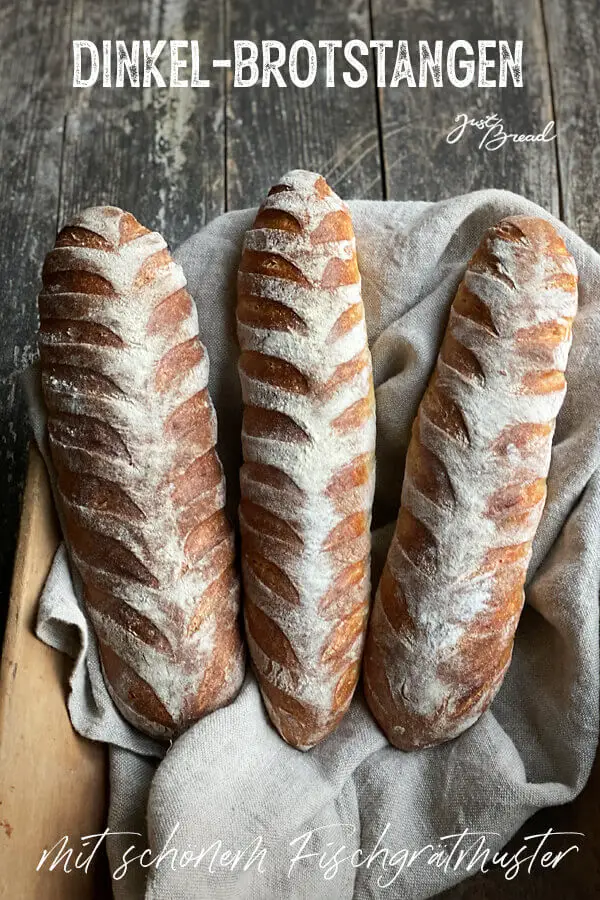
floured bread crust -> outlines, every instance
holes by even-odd
[[[574,261],[554,228],[543,219],[514,216],[488,231],[471,261],[456,295],[437,364],[419,409],[408,450],[400,513],[370,621],[364,664],[365,691],[371,710],[392,744],[406,751],[452,739],[476,721],[495,696],[510,662],[514,635],[524,601],[523,588],[534,536],[543,510],[555,422],[567,388],[564,374],[571,342],[571,325],[577,309],[577,275]]]
[[[288,173],[270,191],[245,239],[238,279],[238,334],[242,353],[239,366],[245,406],[242,435],[244,463],[241,473],[241,524],[246,630],[250,651],[270,718],[286,741],[307,750],[333,730],[347,708],[357,683],[369,607],[370,522],[374,483],[375,414],[373,386],[353,228],[348,209],[318,174],[299,170]]]
[[[140,225],[132,215],[112,206],[87,209],[62,230],[43,267],[39,340],[44,395],[48,411],[48,432],[66,538],[83,582],[85,601],[97,635],[106,683],[121,713],[137,727],[154,737],[171,738],[204,714],[232,700],[243,679],[244,658],[239,626],[239,585],[235,568],[233,532],[224,514],[225,482],[216,450],[216,417],[208,392],[208,358],[198,336],[198,318],[181,269],[173,260],[162,237]]]

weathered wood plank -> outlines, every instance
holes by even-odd
[[[176,245],[224,209],[224,77],[203,65],[202,77],[212,80],[209,88],[138,88],[129,86],[108,88],[72,89],[65,135],[59,217],[60,224],[77,209],[100,203],[112,203],[131,210],[145,225],[160,230],[171,245]],[[220,52],[223,38],[223,3],[213,0],[171,0],[163,4],[152,0],[136,0],[126,3],[116,0],[98,4],[75,0],[72,31],[74,39],[87,39],[102,47],[102,40],[197,40],[201,49],[211,56]],[[168,85],[170,59],[168,44],[157,65]],[[181,59],[190,59],[189,51],[181,50]],[[115,55],[111,77],[115,77]]]
[[[563,217],[566,223],[576,231],[596,249],[600,251],[600,172],[598,144],[600,129],[600,70],[598,66],[598,48],[600,41],[600,19],[596,0],[542,0],[547,32],[549,56],[558,131],[559,172],[563,203]]]
[[[50,848],[61,836],[100,833],[106,820],[108,765],[106,745],[81,738],[71,726],[65,701],[73,660],[37,640],[34,631],[39,597],[59,541],[59,531],[44,462],[36,449],[31,447],[8,620],[0,670],[0,880],[0,899],[41,897],[45,900],[92,900],[111,896],[105,856],[97,853],[88,874],[73,867],[35,870],[43,848]]]
[[[372,75],[366,86],[354,89],[343,84],[340,72],[349,68],[347,64],[337,62],[335,87],[327,87],[325,67],[321,64],[315,82],[305,89],[292,85],[284,72],[287,87],[231,87],[232,73],[228,73],[227,114],[227,201],[229,207],[238,208],[258,204],[269,186],[286,171],[293,168],[306,168],[321,172],[337,192],[346,199],[358,197],[380,199],[383,195],[375,87],[372,79],[373,61],[371,55],[361,59]],[[238,39],[260,42],[264,39],[277,39],[289,48],[300,37],[318,46],[319,40],[371,40],[368,0],[309,0],[305,2],[273,4],[267,0],[226,0],[227,53],[233,53],[233,40]],[[317,49],[322,63],[324,51]]]
[[[477,149],[482,132],[468,133],[457,144],[447,144],[446,137],[455,124],[455,117],[462,112],[479,119],[493,112],[504,119],[507,132],[524,133],[539,132],[553,117],[543,22],[538,0],[508,0],[461,4],[448,0],[434,3],[412,0],[390,3],[386,0],[372,0],[374,37],[378,39],[405,39],[418,53],[418,41],[425,38],[432,47],[435,40],[444,40],[447,46],[455,39],[467,40],[477,48],[477,40],[523,40],[524,84],[522,88],[511,86],[503,88],[453,87],[444,76],[444,87],[409,88],[405,86],[381,88],[381,109],[385,168],[389,198],[436,200],[473,190],[490,187],[508,189],[525,195],[555,213],[559,212],[556,157],[556,142],[532,144],[511,144],[494,151]]]
[[[68,62],[66,39],[71,9],[71,0],[40,4],[34,0],[4,0],[0,10],[0,204],[3,224],[0,235],[0,283],[3,287],[0,308],[0,519],[0,635],[3,629],[18,525],[19,501],[24,476],[28,428],[24,403],[17,379],[18,373],[33,359],[37,321],[36,295],[38,290],[41,261],[46,248],[54,240],[59,189],[59,168],[62,139],[65,88]]]
[[[557,144],[563,220],[600,252],[600,207],[598,203],[600,188],[600,171],[597,142],[600,131],[600,72],[597,65],[600,25],[597,0],[541,0],[545,23],[554,105],[558,129]],[[585,834],[583,852],[578,854],[577,867],[572,862],[570,870],[571,882],[564,881],[563,896],[598,896],[600,892],[600,758],[598,755],[588,784],[582,793],[569,808],[573,813],[564,823],[565,810],[551,810],[554,817],[553,827],[577,830]]]

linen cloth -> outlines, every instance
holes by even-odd
[[[528,577],[526,606],[519,626],[512,664],[496,700],[476,724],[452,743],[408,754],[392,748],[373,720],[359,690],[337,732],[306,754],[287,746],[269,724],[253,674],[249,672],[237,700],[193,726],[167,750],[134,730],[118,714],[103,683],[96,645],[62,546],[58,551],[40,603],[37,633],[41,639],[75,659],[68,702],[72,724],[84,737],[109,742],[111,774],[110,829],[140,834],[106,838],[112,872],[147,846],[164,858],[145,868],[134,862],[113,886],[119,900],[246,900],[366,900],[370,898],[429,898],[470,874],[466,867],[428,863],[429,850],[404,867],[398,851],[448,847],[440,838],[463,831],[488,832],[486,846],[497,851],[538,808],[572,801],[587,781],[598,742],[600,535],[600,256],[575,234],[527,199],[507,192],[485,190],[437,203],[353,201],[349,204],[354,222],[376,389],[377,415],[377,470],[373,522],[373,584],[377,584],[397,514],[411,424],[435,360],[455,290],[485,230],[508,214],[542,215],[554,222],[575,258],[580,276],[579,307],[567,373],[568,393],[557,423],[545,511],[535,541]],[[198,308],[201,334],[211,361],[210,390],[220,421],[218,446],[227,478],[229,515],[235,517],[239,494],[241,404],[235,331],[235,283],[243,236],[255,213],[254,209],[225,214],[185,242],[176,253]],[[32,423],[39,446],[46,452],[44,415],[36,372],[27,379]],[[335,854],[347,858],[360,847],[352,861],[324,864]],[[227,851],[243,851],[237,865],[225,855]],[[315,855],[292,862],[299,853]]]

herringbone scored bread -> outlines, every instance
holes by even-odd
[[[340,721],[356,687],[369,607],[370,518],[374,481],[375,414],[370,353],[368,349],[353,229],[348,209],[318,174],[293,170],[272,188],[245,239],[238,280],[238,334],[242,352],[239,365],[245,406],[242,435],[244,463],[241,473],[241,522],[246,634],[268,714],[284,739],[298,748],[308,749],[327,735]]]
[[[565,369],[571,341],[571,324],[577,308],[577,277],[574,262],[554,228],[542,218],[509,217],[487,232],[456,294],[437,364],[417,415],[407,456],[400,512],[369,627],[364,666],[365,692],[373,714],[395,746],[407,750],[447,741],[474,723],[491,702],[510,663],[514,635],[524,600],[523,587],[534,537],[544,505],[555,420],[566,392]]]
[[[97,635],[106,683],[119,709],[130,722],[152,736],[170,738],[207,712],[232,700],[243,678],[243,651],[238,621],[239,597],[232,530],[224,515],[225,481],[215,448],[216,416],[207,390],[208,358],[198,336],[198,320],[181,268],[174,262],[162,237],[141,226],[132,215],[112,206],[87,209],[62,230],[43,268],[43,289],[39,297],[40,321],[39,343],[51,455],[57,473],[57,491],[69,549],[83,581],[85,601]]]

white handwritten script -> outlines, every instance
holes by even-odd
[[[455,144],[462,139],[469,128],[483,133],[478,148],[492,151],[497,150],[509,143],[548,143],[556,139],[555,124],[553,120],[549,121],[541,132],[533,133],[520,133],[506,131],[504,120],[495,113],[490,114],[482,118],[471,118],[464,112],[455,117],[454,121],[458,123],[447,135],[446,140],[448,144]]]
[[[216,840],[205,847],[181,850],[174,843],[180,824],[176,824],[161,849],[146,848],[140,851],[134,840],[122,854],[120,862],[111,874],[114,880],[121,880],[135,863],[145,869],[171,866],[172,870],[204,867],[207,874],[215,875],[221,870],[245,872],[252,868],[263,875],[271,865],[285,866],[287,878],[291,880],[299,869],[304,872],[306,866],[313,866],[325,880],[334,879],[344,868],[378,870],[377,883],[382,890],[392,885],[404,870],[419,864],[454,872],[464,869],[465,873],[488,872],[491,866],[502,869],[506,880],[511,881],[521,872],[531,875],[535,866],[554,869],[572,851],[580,851],[577,843],[568,844],[568,838],[583,837],[583,833],[554,831],[551,827],[546,832],[528,835],[519,849],[494,851],[488,844],[489,837],[497,844],[498,833],[465,830],[437,837],[436,842],[417,849],[391,848],[385,843],[392,825],[388,822],[371,849],[356,848],[353,838],[357,829],[350,822],[308,830],[289,841],[285,864],[281,860],[281,853],[269,850],[260,834],[243,847],[225,847],[221,840]],[[65,835],[50,848],[43,850],[37,867],[38,871],[46,866],[51,871],[59,869],[67,873],[78,870],[88,873],[96,855],[104,842],[115,837],[143,838],[139,832],[113,832],[106,828],[105,832],[79,837],[80,847],[72,846],[69,836]]]

